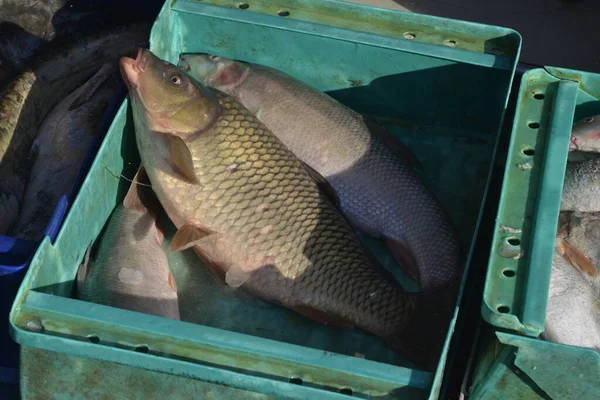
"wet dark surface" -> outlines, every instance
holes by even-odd
[[[597,24],[600,17],[600,3],[595,0],[507,0],[503,1],[493,0],[349,0],[353,2],[448,18],[512,28],[522,35],[523,41],[520,61],[531,64],[547,65],[593,72],[600,72],[600,48],[597,44],[598,30]]]

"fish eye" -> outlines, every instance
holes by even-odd
[[[212,55],[210,56],[209,57],[210,60],[215,60],[219,59],[219,56],[215,55]]]
[[[180,85],[181,81],[181,80],[180,76],[176,75],[172,75],[170,79],[172,83],[176,85]]]
[[[593,117],[589,117],[585,118],[585,122],[590,123],[594,121],[594,117],[592,116]]]

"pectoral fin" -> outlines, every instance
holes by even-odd
[[[250,275],[239,267],[231,266],[227,272],[225,276],[225,281],[227,285],[233,288],[237,288],[244,284],[250,277]]]
[[[591,276],[596,276],[597,272],[596,268],[590,259],[584,255],[581,251],[576,248],[567,241],[563,240],[560,247],[561,253],[567,262],[574,267]]]
[[[189,183],[196,184],[197,180],[194,170],[192,155],[189,149],[182,138],[175,136],[169,136],[170,156],[169,160],[171,165],[180,176]]]
[[[175,279],[171,271],[169,271],[168,276],[168,283],[171,288],[176,292],[177,292],[177,287]]]
[[[170,248],[175,252],[187,249],[196,245],[200,244],[202,240],[212,234],[214,233],[206,229],[201,228],[195,225],[188,224],[183,226],[177,231],[173,237]]]

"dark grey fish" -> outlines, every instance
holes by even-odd
[[[161,60],[147,50],[140,51],[136,60],[125,57],[121,60],[121,71],[129,89],[138,149],[154,191],[172,222],[178,229],[171,243],[171,249],[176,251],[192,247],[219,273],[230,287],[243,289],[265,300],[280,304],[317,321],[342,327],[357,327],[377,336],[411,360],[428,369],[436,367],[446,335],[455,300],[446,293],[409,293],[375,261],[358,239],[344,217],[321,190],[299,159],[248,110],[230,96],[204,87],[171,64]]]
[[[47,116],[41,126],[30,152],[30,158],[33,164],[18,222],[12,229],[12,236],[23,239],[37,241],[42,239],[44,230],[49,222],[61,196],[70,194],[86,154],[94,138],[96,131],[109,103],[119,89],[119,79],[110,76],[116,71],[114,64],[107,63],[88,81],[61,101]]]
[[[0,93],[0,235],[5,235],[15,222],[22,202],[26,184],[32,167],[32,160],[28,159],[28,154],[40,126],[49,111],[61,100],[91,77],[104,62],[116,62],[121,56],[132,53],[140,44],[147,43],[150,23],[141,23],[99,34],[47,54],[10,82]]]
[[[422,183],[412,169],[410,152],[386,130],[328,96],[277,70],[259,65],[242,63],[215,56],[185,55],[180,58],[179,65],[205,84],[231,95],[252,112],[301,160],[327,180],[338,196],[341,209],[355,227],[368,235],[385,239],[389,248],[401,266],[419,281],[423,290],[432,290],[444,287],[462,276],[462,265],[456,233],[448,216],[437,199]]]

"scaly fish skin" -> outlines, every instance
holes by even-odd
[[[595,158],[580,162],[568,162],[566,166],[561,203],[561,211],[594,212],[600,212],[600,158]]]
[[[378,336],[416,362],[430,369],[435,368],[446,333],[449,314],[454,305],[444,302],[441,306],[430,296],[406,293],[390,275],[373,261],[341,214],[321,191],[296,156],[245,108],[227,94],[202,87],[173,65],[159,59],[147,50],[140,51],[136,60],[123,57],[121,71],[130,91],[138,149],[156,195],[178,230],[172,242],[172,249],[177,250],[193,246],[204,259],[211,260],[231,287],[240,287],[266,300],[281,304],[318,321],[340,326],[356,326]]]
[[[557,248],[554,254],[546,315],[546,328],[541,338],[553,342],[588,348],[600,353],[600,275],[597,270],[600,260],[600,253],[597,246],[600,235],[600,215],[596,213],[561,212],[557,237]],[[563,243],[568,243],[572,250],[579,253],[579,257],[566,257],[561,247]],[[588,262],[582,261],[581,257],[585,257]],[[584,269],[584,264],[588,264]]]
[[[295,154],[327,180],[339,196],[341,208],[354,227],[369,235],[385,239],[392,253],[402,267],[420,282],[422,290],[434,290],[445,286],[463,275],[458,240],[453,225],[437,199],[420,181],[405,156],[409,153],[396,138],[390,138],[391,134],[330,97],[277,70],[264,66],[237,62],[216,56],[190,55],[180,57],[179,65],[205,84],[231,95],[252,112]]]
[[[180,316],[176,284],[168,265],[167,257],[162,247],[163,235],[158,229],[156,223],[156,215],[158,211],[152,190],[146,186],[137,185],[139,181],[146,185],[147,177],[139,177],[144,174],[142,168],[142,173],[138,172],[123,203],[117,205],[109,218],[107,227],[101,238],[96,260],[91,263],[87,260],[80,268],[77,281],[78,297],[82,300],[101,304],[179,320]]]

